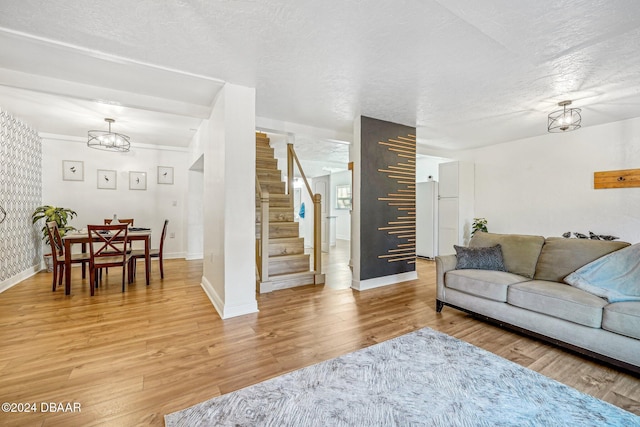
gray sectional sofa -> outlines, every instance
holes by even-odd
[[[610,303],[605,299],[564,283],[564,278],[586,264],[628,246],[625,242],[535,236],[486,233],[476,233],[470,242],[469,248],[492,248],[499,243],[505,271],[469,268],[469,265],[458,265],[458,256],[463,261],[461,247],[458,255],[436,256],[437,284],[436,310],[440,313],[445,305],[470,313],[482,318],[553,343],[639,374],[640,370],[640,301],[629,301]]]

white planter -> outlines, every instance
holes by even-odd
[[[48,272],[53,272],[53,259],[52,254],[46,254],[43,256],[46,268]]]

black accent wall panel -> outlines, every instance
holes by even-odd
[[[416,145],[415,128],[362,116],[361,121],[361,133],[360,246],[360,280],[364,280],[408,272],[415,271],[415,203],[415,161]]]

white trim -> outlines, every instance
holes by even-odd
[[[416,270],[411,272],[407,272],[394,275],[385,276],[364,280],[362,281],[354,279],[352,282],[351,288],[361,291],[367,290],[399,283],[412,280],[418,280],[418,275]]]
[[[224,304],[217,294],[214,288],[211,283],[207,280],[205,276],[202,276],[201,281],[201,285],[204,291],[212,303],[214,307],[222,319],[223,308]]]
[[[189,261],[192,260],[202,260],[204,259],[204,255],[203,252],[198,252],[200,253],[187,253],[185,257],[185,260]]]
[[[182,252],[178,252],[164,253],[163,255],[163,259],[187,259],[186,256],[185,252],[181,251]]]
[[[0,293],[4,292],[22,281],[34,275],[43,269],[42,267],[42,263],[38,263],[40,264],[35,265],[28,269],[10,278],[0,282]]]
[[[250,303],[232,307],[226,306],[215,290],[211,283],[203,275],[202,277],[201,286],[212,303],[218,313],[223,320],[230,318],[258,312],[257,301],[255,300]]]

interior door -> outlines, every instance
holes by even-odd
[[[459,171],[459,162],[450,162],[448,163],[443,163],[439,164],[439,196],[442,198],[458,197],[459,195],[458,181]]]
[[[458,226],[458,198],[440,198],[438,202],[438,254],[443,255],[456,254],[453,245],[459,245],[458,237],[459,233]]]
[[[329,216],[330,179],[330,175],[327,175],[313,178],[313,190],[314,194],[320,194],[321,198],[321,250],[324,252],[329,252],[330,233],[328,216]]]

